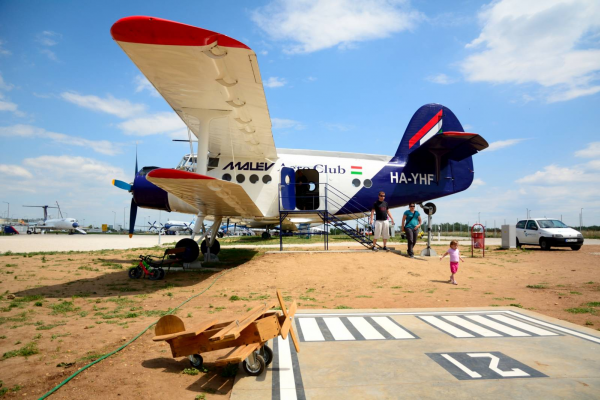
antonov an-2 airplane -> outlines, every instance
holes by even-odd
[[[271,122],[256,55],[247,45],[225,35],[188,25],[149,16],[131,16],[117,21],[111,28],[112,37],[180,117],[198,140],[197,161],[192,153],[175,169],[146,167],[136,173],[133,184],[113,180],[114,185],[133,193],[130,234],[138,207],[197,214],[197,218],[192,238],[199,232],[205,218],[213,220],[212,230],[218,229],[224,217],[251,227],[273,227],[280,224],[280,211],[291,211],[281,222],[281,229],[296,230],[296,223],[323,222],[323,214],[315,211],[324,210],[341,220],[355,219],[357,213],[370,212],[379,191],[386,191],[386,200],[391,208],[404,206],[411,202],[420,203],[466,190],[474,180],[473,155],[489,146],[479,134],[467,133],[451,110],[439,104],[427,104],[418,109],[410,121],[394,156],[310,150],[276,149],[272,133]],[[211,242],[207,245],[212,249],[217,232],[211,232]]]

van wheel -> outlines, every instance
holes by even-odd
[[[542,250],[550,250],[551,246],[549,244],[546,239],[542,238],[540,241],[540,246]]]
[[[516,247],[520,249],[521,247],[522,249],[522,246],[517,237],[516,242]]]
[[[577,246],[571,246],[571,249],[575,251],[576,251],[580,250],[581,246],[579,245],[575,245]]]

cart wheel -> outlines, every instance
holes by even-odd
[[[261,374],[265,371],[266,367],[265,361],[262,356],[255,353],[254,357],[255,361],[254,365],[249,364],[248,359],[244,360],[242,364],[243,368],[249,376],[257,376]]]
[[[151,272],[149,276],[149,279],[152,280],[157,280],[161,279],[161,275],[160,268],[154,268]]]
[[[178,259],[186,263],[189,263],[194,261],[198,258],[199,254],[199,249],[198,244],[194,240],[189,238],[185,238],[177,242],[175,247],[178,248],[185,247],[186,251],[182,253],[178,253],[176,256]]]
[[[193,354],[193,355],[188,356],[191,366],[195,368],[200,370],[202,368],[203,364],[203,359],[201,355],[197,354]]]
[[[270,365],[272,363],[273,359],[273,351],[269,346],[265,345],[264,345],[261,350],[261,355],[265,361],[266,366]]]
[[[128,273],[130,279],[139,279],[143,273],[142,269],[138,266],[139,267],[131,268]]]

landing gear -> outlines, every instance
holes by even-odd
[[[189,263],[194,261],[198,258],[199,254],[199,249],[198,244],[194,240],[189,238],[186,238],[178,241],[175,247],[178,248],[184,247],[187,250],[185,252],[176,254],[176,258],[182,261],[182,262]]]
[[[261,234],[262,239],[267,240],[271,239],[272,236],[271,235],[269,232],[266,231],[262,233],[262,236]]]
[[[217,255],[220,251],[220,245],[219,241],[215,239],[213,243],[210,247],[210,253],[213,255]],[[208,251],[209,246],[208,245],[207,239],[206,239],[204,240],[203,240],[200,247],[202,254],[206,254]]]
[[[427,247],[421,251],[420,255],[430,257],[437,256],[437,253],[432,249],[430,245],[432,236],[431,223],[432,217],[435,213],[437,208],[436,208],[435,204],[430,202],[431,203],[421,204],[420,205],[428,216],[428,220],[427,225],[428,232]]]

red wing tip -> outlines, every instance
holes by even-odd
[[[134,43],[162,45],[197,46],[205,46],[215,42],[220,46],[250,49],[248,46],[234,39],[222,34],[208,30],[185,24],[160,18],[145,16],[129,16],[121,19],[114,23],[111,29],[111,34],[114,40],[123,42]]]
[[[151,178],[168,179],[192,179],[211,180],[215,180],[216,178],[192,172],[184,171],[180,170],[163,168],[161,168],[150,171],[147,176]]]

